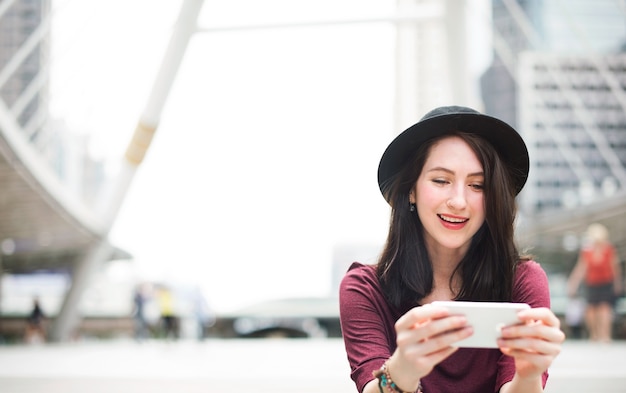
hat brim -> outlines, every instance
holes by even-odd
[[[508,167],[514,179],[516,194],[521,191],[527,180],[529,169],[529,156],[525,143],[516,130],[506,123],[496,118],[476,112],[459,112],[455,113],[448,113],[422,120],[398,135],[389,145],[383,154],[378,169],[378,182],[382,194],[387,200],[389,188],[395,177],[401,170],[411,156],[422,143],[451,131],[457,131],[474,134],[482,137],[492,144]]]

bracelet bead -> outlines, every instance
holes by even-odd
[[[411,393],[405,391],[398,387],[392,379],[390,375],[388,365],[386,360],[381,368],[373,372],[373,376],[379,380],[379,385],[378,383],[380,393],[384,393],[383,390],[385,388],[391,393]],[[421,382],[415,392],[416,393],[424,393],[421,387]]]

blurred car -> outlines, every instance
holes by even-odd
[[[224,337],[259,338],[268,338],[272,337],[295,338],[341,337],[338,298],[326,297],[319,298],[293,298],[279,299],[258,303],[226,315],[218,315],[216,323],[217,335]]]

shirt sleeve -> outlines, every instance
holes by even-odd
[[[386,359],[391,356],[389,337],[392,337],[395,344],[395,331],[389,333],[389,325],[385,318],[389,315],[388,308],[380,302],[384,302],[375,274],[368,274],[367,269],[373,270],[372,267],[354,263],[340,284],[339,298],[340,302],[340,318],[343,338],[351,371],[351,377],[355,383],[359,392],[363,390],[366,384],[373,379],[372,372],[380,368]]]

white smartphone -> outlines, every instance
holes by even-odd
[[[452,345],[460,347],[485,348],[497,348],[497,339],[501,337],[500,330],[505,326],[513,325],[521,323],[517,315],[519,311],[531,308],[527,303],[489,302],[449,301],[435,301],[430,304],[437,306],[442,306],[449,310],[452,315],[463,315],[467,318],[468,324],[472,326],[474,330],[473,335],[465,339],[458,341]]]

